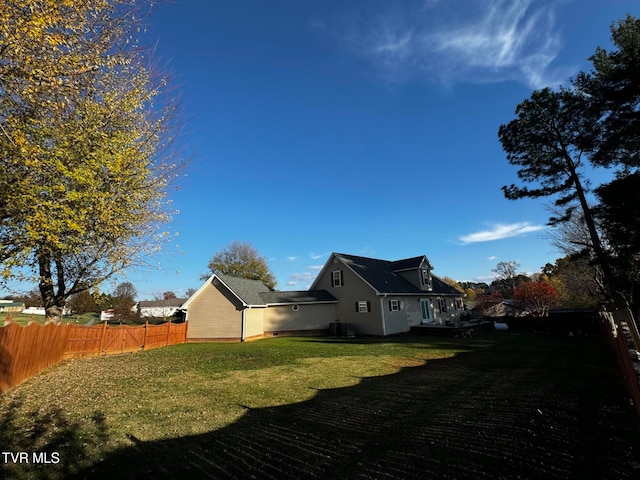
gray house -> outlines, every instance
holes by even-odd
[[[353,324],[356,333],[385,336],[409,331],[411,327],[423,324],[445,324],[458,321],[463,311],[462,293],[432,274],[433,267],[425,255],[394,261],[390,261],[337,253],[333,253],[323,267],[310,289],[326,290],[339,300],[336,306],[336,317],[340,322]]]
[[[382,336],[406,332],[413,326],[424,324],[444,324],[457,321],[463,311],[462,294],[431,273],[433,267],[425,256],[391,261],[333,253],[308,291],[272,291],[259,281],[218,274],[212,275],[181,307],[186,311],[187,341],[242,341],[280,335],[327,333],[332,322],[351,323],[354,333]]]

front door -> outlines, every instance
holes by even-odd
[[[422,319],[421,323],[424,324],[431,322],[433,318],[430,301],[429,299],[420,299],[421,313]]]

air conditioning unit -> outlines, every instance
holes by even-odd
[[[348,323],[334,322],[330,323],[329,330],[330,336],[336,337],[347,338],[355,338],[355,331],[352,323]]]

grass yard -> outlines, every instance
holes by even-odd
[[[3,325],[8,316],[13,321],[20,325],[25,326],[30,322],[33,321],[44,325],[46,320],[45,316],[11,312],[12,313],[3,313],[0,317],[1,325]],[[72,315],[63,317],[63,322],[68,323],[68,322],[80,324],[87,324],[90,320],[99,321],[99,315],[94,313],[87,313],[80,315]]]
[[[0,478],[60,478],[379,479],[469,478],[474,479],[617,479],[640,478],[640,423],[627,398],[604,340],[598,337],[564,337],[488,334],[472,340],[419,337],[376,339],[279,338],[241,344],[189,344],[133,354],[66,361],[0,397],[0,451],[5,452],[45,452],[60,460],[49,464],[13,464],[0,461]]]

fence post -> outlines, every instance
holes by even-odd
[[[166,342],[165,346],[169,346],[169,342],[171,329],[171,321],[170,319],[168,323],[167,321],[167,333]]]
[[[107,322],[105,320],[103,323],[103,327],[101,333],[100,341],[100,345],[98,353],[98,356],[101,356],[104,346],[104,341],[106,333]]]
[[[149,323],[148,321],[145,321],[145,326],[143,342],[143,348],[141,349],[146,350],[147,336],[148,331]]]

